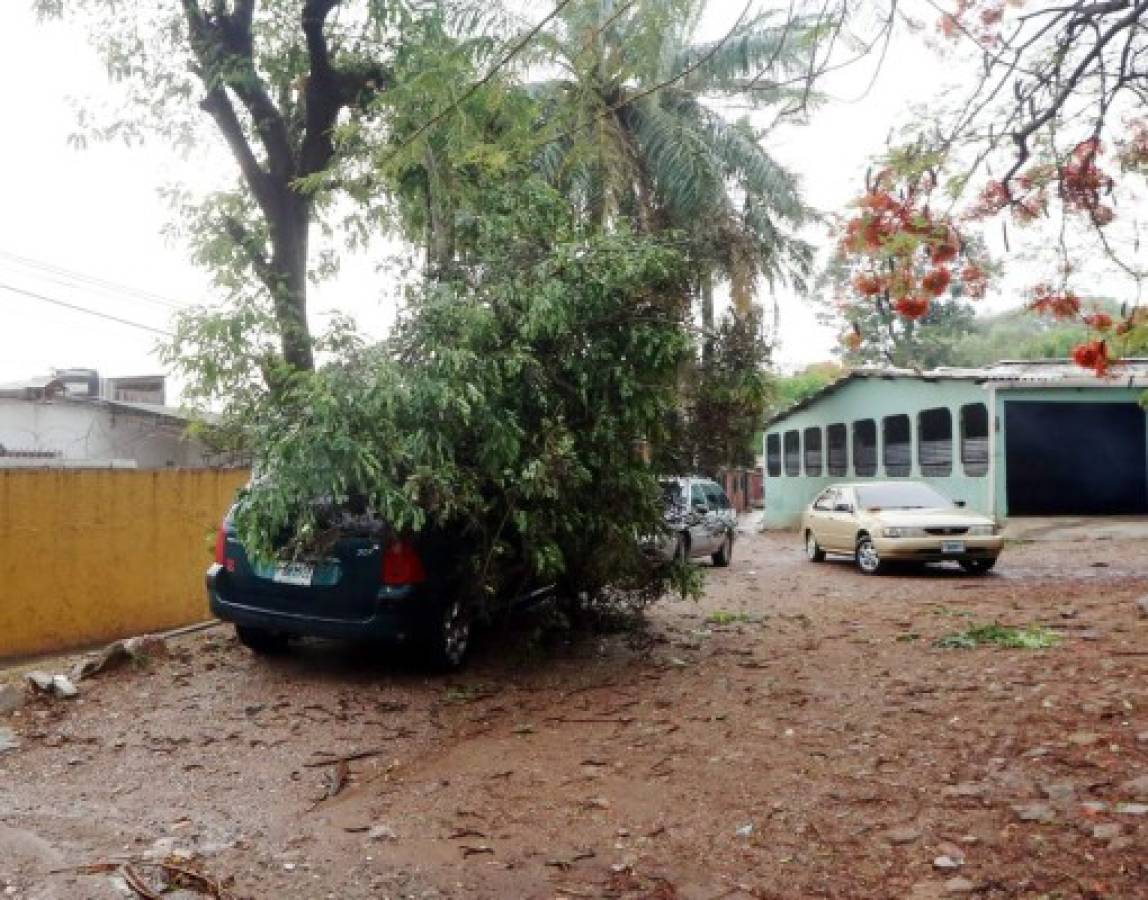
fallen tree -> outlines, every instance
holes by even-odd
[[[584,236],[563,197],[529,176],[488,193],[482,214],[472,219],[471,251],[449,281],[427,282],[410,297],[407,311],[388,340],[368,346],[344,325],[323,344],[327,361],[314,372],[296,372],[273,392],[260,389],[259,360],[234,313],[200,314],[184,322],[171,356],[192,379],[231,399],[224,418],[255,450],[256,477],[236,511],[236,528],[249,551],[266,556],[317,553],[342,525],[325,518],[319,498],[338,508],[357,501],[397,534],[437,528],[457,536],[476,596],[498,591],[503,559],[515,558],[539,578],[560,580],[567,595],[597,598],[620,591],[645,600],[662,594],[670,573],[643,555],[638,537],[656,533],[663,519],[655,473],[636,450],[636,442],[665,440],[665,412],[674,406],[678,370],[690,352],[686,259],[657,240],[624,234]]]

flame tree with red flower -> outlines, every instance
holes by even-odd
[[[935,362],[927,353],[920,326],[960,323],[962,317],[952,315],[954,309],[983,296],[988,282],[988,266],[978,245],[965,238],[957,221],[945,211],[944,197],[937,197],[938,178],[930,154],[908,149],[888,156],[879,172],[869,178],[864,194],[856,201],[852,215],[842,223],[837,256],[831,268],[848,330],[842,339],[850,357],[856,361],[880,361],[896,365],[926,366]]]
[[[1120,357],[1148,349],[1148,310],[1140,303],[1148,277],[1148,253],[1141,245],[1136,213],[1148,207],[1148,25],[1148,0],[1071,0],[1053,5],[1013,0],[950,0],[936,26],[955,52],[970,51],[979,61],[969,92],[947,113],[939,113],[915,151],[929,156],[952,201],[952,214],[968,236],[975,227],[1000,226],[1007,255],[1020,228],[1033,237],[1034,256],[1048,248],[1057,258],[1045,260],[1054,277],[1030,286],[1029,305],[1034,312],[1083,325],[1093,332],[1072,354],[1076,362],[1103,375],[1118,367]],[[859,274],[849,293],[855,303],[866,297],[908,320],[927,322],[933,293],[948,288],[945,273],[919,274],[914,282],[899,272],[872,266],[874,246],[895,247],[918,239],[915,223],[875,206],[874,184],[868,184],[859,208],[863,214],[846,223],[842,241],[849,267]],[[1098,294],[1117,299],[1117,314],[1099,313],[1087,297]],[[956,272],[947,265],[949,283],[960,287]]]

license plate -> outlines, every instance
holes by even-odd
[[[277,565],[271,579],[278,583],[303,586],[311,586],[314,575],[314,565],[302,563],[286,563]]]
[[[965,552],[965,543],[962,541],[942,541],[942,552],[946,554],[955,554]]]

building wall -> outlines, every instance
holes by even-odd
[[[992,397],[983,386],[971,381],[866,378],[852,381],[837,391],[771,426],[766,432],[765,441],[773,433],[783,437],[785,432],[795,429],[803,433],[807,427],[822,427],[823,460],[827,461],[827,440],[824,430],[828,424],[843,423],[847,426],[848,474],[829,476],[824,467],[822,476],[806,476],[802,452],[802,474],[796,477],[786,476],[769,476],[767,464],[765,482],[765,525],[772,528],[796,527],[805,507],[820,490],[832,483],[864,479],[856,476],[853,465],[853,422],[873,418],[877,428],[877,472],[874,478],[887,479],[883,456],[884,446],[881,420],[889,415],[909,414],[913,449],[910,474],[903,478],[926,481],[956,500],[964,500],[969,508],[987,513],[991,506],[990,474],[975,476],[966,475],[960,457],[960,406],[980,402],[989,405]],[[947,477],[926,477],[921,474],[917,442],[919,411],[938,407],[950,408],[953,426],[953,473]]]
[[[1123,387],[1118,384],[1085,387],[1069,386],[992,387],[969,380],[931,380],[903,378],[861,378],[769,427],[763,442],[763,451],[771,434],[779,434],[784,444],[784,433],[795,429],[802,433],[802,451],[806,427],[822,428],[823,462],[827,461],[827,440],[824,429],[827,425],[840,422],[847,425],[848,475],[806,476],[802,452],[802,475],[795,477],[784,475],[769,476],[767,462],[765,482],[765,526],[781,528],[797,526],[804,508],[820,490],[832,483],[860,479],[853,470],[853,421],[873,418],[877,423],[878,465],[874,478],[888,479],[883,456],[884,444],[881,421],[886,416],[907,413],[910,417],[913,453],[910,474],[902,477],[927,482],[955,500],[964,500],[969,508],[1000,519],[1008,516],[1005,470],[1005,404],[1009,401],[1139,403],[1145,392],[1142,387]],[[935,407],[948,407],[953,423],[953,473],[946,477],[925,476],[921,472],[918,448],[919,412]],[[967,475],[960,454],[960,406],[983,402],[990,410],[989,468],[984,475]],[[1148,413],[1144,425],[1148,430]]]
[[[186,436],[184,423],[151,415],[121,411],[83,401],[65,400],[33,401],[0,397],[0,444],[11,451],[38,450],[57,451],[64,460],[134,460],[139,468],[200,467],[210,464],[199,444]]]
[[[21,471],[0,471],[0,658],[32,655],[81,647],[125,636],[180,626],[210,618],[202,577],[212,558],[214,534],[237,489],[248,479],[246,470],[155,471],[65,470]]]

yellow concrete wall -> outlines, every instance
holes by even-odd
[[[202,576],[212,557],[215,531],[236,490],[249,476],[243,470],[0,470],[0,659],[70,649],[129,635],[186,625],[209,617]]]

